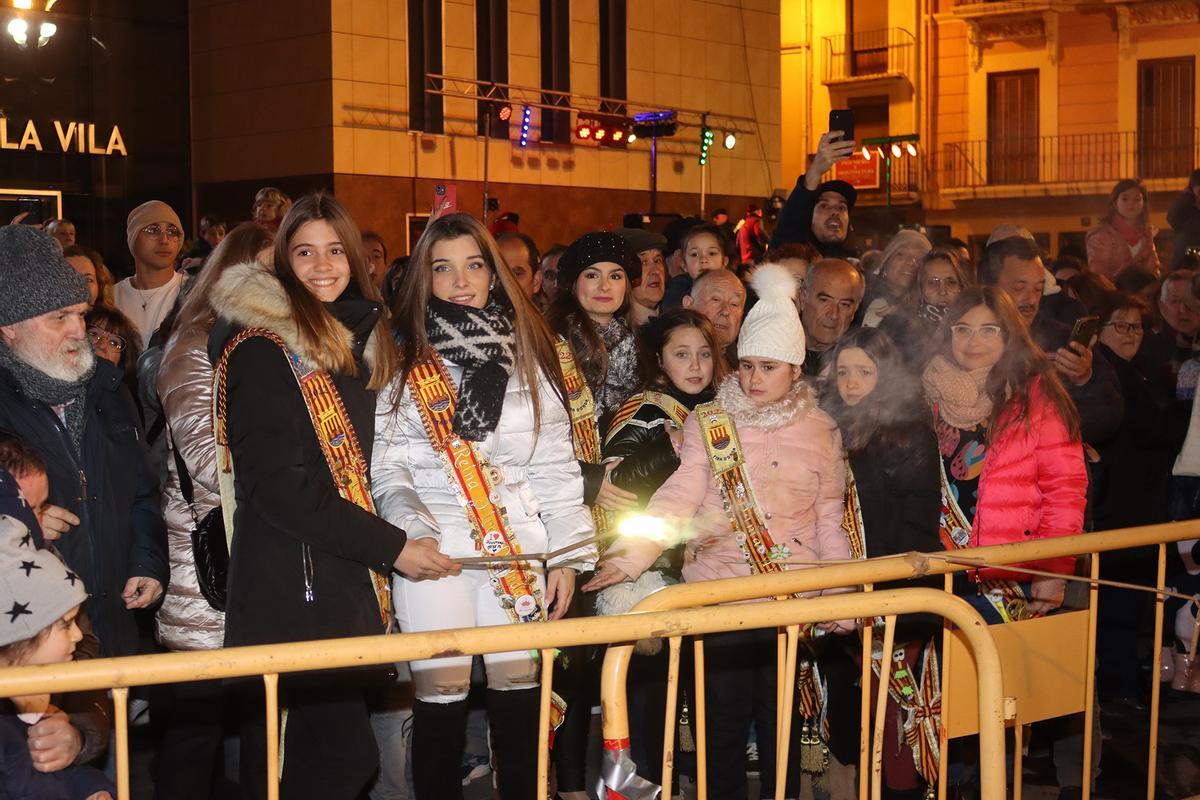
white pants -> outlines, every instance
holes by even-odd
[[[409,633],[512,624],[493,590],[487,569],[464,568],[460,575],[435,580],[413,581],[403,577],[393,580],[393,601],[401,633]],[[417,700],[426,702],[447,703],[465,700],[469,691],[472,656],[458,656],[410,662]],[[502,690],[528,689],[538,686],[538,665],[528,650],[483,655],[489,689]],[[546,576],[541,568],[526,566],[535,574],[544,598]]]

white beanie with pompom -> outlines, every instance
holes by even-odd
[[[746,316],[738,340],[738,358],[765,358],[801,366],[806,360],[806,339],[795,301],[799,286],[796,276],[786,267],[778,264],[765,264],[756,269],[751,279],[751,285],[759,299]]]

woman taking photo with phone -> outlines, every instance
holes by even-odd
[[[574,591],[575,573],[592,567],[594,546],[569,547],[592,537],[592,517],[583,502],[583,485],[572,442],[572,431],[555,337],[518,283],[484,226],[466,214],[450,214],[433,222],[418,241],[392,310],[393,329],[400,346],[401,368],[379,399],[373,469],[375,497],[383,517],[455,558],[492,557],[437,582],[400,576],[393,583],[396,615],[402,633],[553,620],[565,615]],[[412,775],[418,800],[447,800],[462,796],[461,769],[472,658],[464,656],[411,662],[416,698],[413,713]],[[522,800],[536,796],[539,664],[529,651],[485,655],[488,710],[501,799]],[[565,549],[548,562],[514,560],[513,556]]]

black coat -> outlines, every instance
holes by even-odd
[[[1170,269],[1175,270],[1183,265],[1187,250],[1200,247],[1200,209],[1197,205],[1195,196],[1190,189],[1179,193],[1167,212],[1167,221],[1175,233]]]
[[[669,418],[668,414],[656,405],[644,402],[630,421],[603,446],[603,460],[622,458],[621,462],[612,472],[611,479],[617,487],[637,494],[639,504],[645,506],[656,491],[679,468],[680,460],[671,443],[668,431],[664,424]],[[692,396],[677,390],[669,393],[691,411],[697,404],[713,399],[713,392],[707,389],[699,395]]]
[[[1181,447],[1187,431],[1192,403],[1178,401],[1168,387],[1145,378],[1135,364],[1121,358],[1104,345],[1097,345],[1097,358],[1104,357],[1111,362],[1119,381],[1124,399],[1124,412],[1117,434],[1099,449],[1100,461],[1095,473],[1097,486],[1094,518],[1096,530],[1109,530],[1169,521],[1167,489],[1175,457]]]
[[[812,234],[812,218],[818,198],[816,191],[809,190],[805,184],[805,177],[801,175],[780,213],[770,246],[776,248],[789,243],[807,243],[815,247],[824,258],[844,258],[857,257],[857,252],[850,242],[850,233],[848,230],[846,240],[840,243],[822,242]]]
[[[63,535],[56,544],[71,569],[83,578],[89,594],[86,608],[105,656],[135,655],[139,638],[133,612],[126,609],[121,593],[130,577],[151,577],[166,587],[170,575],[166,554],[166,531],[160,509],[160,483],[151,469],[136,406],[123,382],[124,371],[98,358],[96,370],[85,391],[86,410],[81,452],[77,453],[63,424],[51,407],[26,395],[10,371],[0,368],[0,427],[24,438],[44,457],[49,475],[49,503],[68,509],[82,520],[79,526]]]
[[[1092,377],[1085,385],[1077,386],[1064,379],[1063,384],[1078,411],[1083,442],[1098,448],[1116,434],[1121,422],[1123,411],[1123,400],[1120,386],[1112,366],[1108,360],[1094,352]],[[1049,355],[1067,346],[1073,329],[1041,309],[1034,321],[1031,332],[1033,340]]]
[[[228,438],[234,464],[236,507],[228,584],[225,643],[231,646],[368,635],[384,632],[369,570],[388,576],[407,539],[403,531],[339,496],[293,372],[281,347],[267,339],[255,336],[239,345],[228,360]],[[382,310],[377,304],[346,296],[326,306],[354,336],[360,367],[356,376],[333,376],[366,460],[370,464],[374,430],[375,392],[367,389],[370,372],[361,362],[363,346]],[[209,350],[214,362],[240,326],[221,319],[213,330]],[[311,576],[312,597],[306,597],[306,558]]]

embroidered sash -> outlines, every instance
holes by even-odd
[[[221,456],[222,497],[224,505],[226,482],[232,489],[233,469],[227,434],[227,371],[228,359],[237,346],[252,337],[261,337],[273,342],[283,350],[291,367],[310,417],[317,439],[340,496],[372,514],[377,514],[371,491],[367,464],[348,413],[330,374],[305,365],[279,336],[267,329],[245,329],[229,341],[216,368],[214,400],[215,437]],[[386,630],[390,630],[392,615],[391,595],[388,577],[373,570],[368,570],[377,599],[381,620]],[[306,590],[306,599],[313,600],[312,563],[309,548],[306,543],[303,547]],[[227,508],[226,530],[233,536],[232,508]]]
[[[845,509],[841,526],[849,547],[851,559],[862,559],[866,557],[864,528],[856,482],[848,457],[845,461],[847,480],[847,486],[845,494]]]
[[[690,412],[683,404],[668,394],[656,391],[645,391],[645,392],[631,396],[615,413],[610,423],[605,439],[606,446],[613,438],[635,415],[644,404],[652,405],[662,410],[678,428],[682,428]]]
[[[913,753],[914,763],[922,778],[932,787],[938,779],[940,752],[941,698],[940,672],[934,641],[928,640],[922,650],[920,680],[916,677],[904,645],[893,649],[888,691],[902,713],[901,727],[906,741]],[[877,636],[873,644],[872,666],[877,679],[881,674],[882,640]]]
[[[746,471],[744,453],[732,416],[713,402],[699,405],[695,410],[712,471],[737,542],[752,572],[756,574],[781,572],[784,568],[776,562],[789,559],[791,555],[788,546],[775,544],[766,525]]]
[[[454,434],[452,424],[456,403],[455,388],[440,357],[435,352],[430,358],[413,367],[408,378],[408,386],[419,411],[432,447],[441,459],[451,486],[463,503],[476,549],[498,559],[520,556],[521,551],[495,487],[496,473],[479,453],[475,444]],[[544,605],[535,575],[524,562],[514,560],[506,567],[488,567],[491,584],[501,606],[513,623],[545,620]]]
[[[567,394],[572,431],[572,438],[576,457],[579,461],[590,464],[601,464],[601,450],[593,395],[577,365],[568,342],[561,338],[556,341],[556,348]],[[609,531],[609,521],[607,512],[596,504],[591,507],[596,535],[603,536]]]
[[[949,551],[971,546],[970,538],[972,525],[954,497],[946,474],[944,462],[939,456],[941,495],[941,510],[939,534],[943,547]],[[1005,623],[1028,619],[1027,599],[1018,583],[1004,579],[979,579],[978,584],[980,592],[997,611]]]

